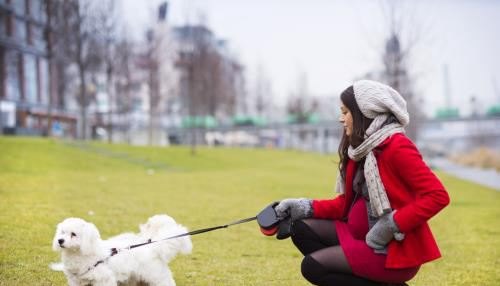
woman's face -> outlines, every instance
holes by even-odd
[[[342,124],[343,124],[345,132],[347,136],[351,136],[352,134],[353,126],[353,122],[352,115],[349,109],[342,103],[340,108],[341,110],[341,114],[339,120]]]

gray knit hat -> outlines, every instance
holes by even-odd
[[[363,115],[368,118],[373,119],[382,114],[387,113],[392,113],[398,119],[402,126],[406,126],[409,122],[409,116],[406,105],[406,102],[398,92],[389,86],[372,80],[358,80],[353,85],[355,99]]]

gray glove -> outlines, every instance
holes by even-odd
[[[404,240],[404,234],[399,232],[399,229],[395,222],[393,218],[395,211],[390,213],[382,216],[379,219],[367,234],[365,239],[367,244],[372,248],[376,250],[380,250],[385,248],[388,243],[394,238],[399,241]]]
[[[278,217],[282,219],[288,216],[291,216],[292,221],[300,219],[312,217],[313,213],[312,204],[312,200],[303,198],[298,199],[284,199],[274,208]]]

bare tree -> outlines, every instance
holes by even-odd
[[[197,26],[187,26],[188,48],[186,51],[187,61],[187,85],[188,109],[188,113],[191,121],[195,124],[197,118],[201,119],[208,114],[208,108],[207,99],[205,95],[205,86],[208,82],[207,77],[209,76],[206,67],[207,67],[208,55],[210,47],[210,40],[212,36],[211,32],[203,25]],[[191,153],[192,155],[196,154],[196,148],[198,132],[196,125],[191,127]]]
[[[68,0],[66,1],[46,1],[46,6],[48,18],[48,28],[46,32],[48,54],[49,58],[49,69],[55,76],[51,77],[50,88],[52,96],[49,110],[54,106],[62,106],[66,103],[68,95],[75,91],[77,102],[80,108],[80,138],[86,140],[89,116],[87,110],[94,99],[98,83],[100,77],[105,76],[106,91],[108,98],[107,126],[110,143],[112,136],[112,120],[114,96],[114,76],[118,62],[115,57],[118,37],[117,33],[118,23],[115,0],[106,0],[98,2],[87,0]]]
[[[241,64],[228,53],[221,41],[217,41],[219,42],[216,47],[212,47],[207,50],[205,55],[206,59],[201,62],[200,71],[204,74],[203,78],[204,82],[203,86],[206,91],[205,95],[207,103],[207,109],[206,114],[218,119],[223,119],[234,114],[236,109],[236,101],[239,96],[241,99],[239,81],[242,76],[242,72],[243,68]]]
[[[158,47],[159,39],[160,35],[155,34],[154,30],[151,29],[146,32],[146,38],[147,42],[146,51],[144,55],[145,65],[147,72],[149,92],[149,113],[148,136],[148,144],[151,145],[153,144],[153,135],[156,124],[157,117],[158,111],[158,105],[160,102],[159,82],[158,77],[159,62],[158,57]]]
[[[69,9],[67,4],[61,1],[45,1],[45,8],[47,16],[47,27],[44,32],[44,36],[46,40],[49,71],[51,75],[49,83],[49,101],[47,113],[48,117],[47,128],[46,132],[49,137],[52,133],[53,110],[59,108],[64,108],[67,101],[66,96],[69,90],[71,83],[71,78],[69,68],[72,64],[72,60],[66,47],[67,39],[66,15],[69,14]]]
[[[255,109],[259,117],[263,117],[267,112],[272,104],[272,98],[271,83],[267,74],[265,71],[263,65],[258,65],[257,69],[254,88],[255,104]]]
[[[114,104],[116,107],[115,112],[117,116],[119,116],[122,127],[126,134],[126,140],[129,145],[131,142],[131,113],[133,109],[133,90],[135,83],[133,76],[135,54],[134,51],[134,46],[125,32],[117,42],[115,46],[115,52],[114,56],[116,61],[114,71],[114,87],[116,96],[114,98]]]
[[[244,75],[244,68],[240,63],[234,68],[237,72],[232,74],[232,82],[236,96],[235,97],[234,112],[237,114],[248,115],[249,111],[249,104],[248,100],[249,94],[247,88],[247,83],[246,78]]]
[[[56,28],[60,27],[59,22],[61,18],[58,15],[58,10],[56,4],[58,2],[50,1],[45,1],[45,8],[47,16],[47,27],[44,31],[44,37],[46,40],[47,50],[48,66],[49,72],[53,75],[50,79],[49,84],[49,101],[47,109],[48,118],[47,123],[46,135],[51,136],[52,132],[52,115],[53,107],[56,106],[56,100],[53,96],[57,94],[57,87],[56,89],[57,82],[55,81],[57,72],[56,65],[56,55],[59,55],[56,51],[56,45],[55,38]]]
[[[245,96],[244,87],[244,77],[243,72],[244,68],[242,64],[236,59],[232,58],[225,58],[225,63],[223,73],[224,75],[220,90],[221,99],[222,107],[218,108],[220,112],[226,115],[234,115],[236,112],[238,100],[242,100]]]
[[[178,32],[180,36],[181,44],[179,54],[178,65],[183,69],[184,74],[181,80],[183,89],[184,100],[183,101],[186,109],[191,130],[190,135],[191,154],[196,154],[196,146],[198,139],[199,127],[203,127],[204,122],[202,122],[209,114],[214,114],[218,106],[217,89],[219,85],[221,63],[214,50],[213,42],[214,38],[212,32],[203,25],[187,25],[179,28]]]
[[[64,28],[64,38],[68,56],[75,65],[78,76],[78,90],[76,100],[80,107],[81,127],[80,138],[84,140],[87,138],[87,131],[88,117],[87,110],[95,96],[95,87],[93,84],[96,78],[92,79],[92,75],[98,70],[101,63],[101,54],[100,49],[101,47],[98,36],[99,28],[96,19],[96,10],[99,6],[98,3],[87,0],[68,0],[63,2]]]
[[[113,121],[114,109],[113,111],[115,92],[114,86],[115,88],[114,80],[115,70],[118,63],[115,56],[117,48],[117,43],[118,37],[117,33],[118,25],[118,21],[116,13],[116,4],[115,0],[104,0],[100,2],[100,8],[96,11],[97,15],[96,15],[100,41],[98,42],[103,46],[101,50],[102,52],[101,57],[105,76],[107,100],[107,124],[106,124],[108,136],[108,143],[112,143],[113,133]]]
[[[382,6],[386,19],[388,19],[388,33],[385,39],[385,47],[382,59],[383,59],[384,69],[382,76],[382,80],[400,92],[407,102],[407,106],[412,119],[407,129],[407,135],[415,141],[418,135],[419,123],[423,116],[415,90],[416,76],[410,72],[410,63],[415,53],[415,48],[422,40],[422,31],[418,28],[422,28],[415,22],[414,14],[416,10],[404,6],[400,1],[384,1]]]
[[[318,107],[318,101],[310,97],[308,87],[307,79],[307,75],[305,72],[301,72],[298,77],[296,90],[292,92],[289,97],[287,103],[287,111],[289,115],[294,119],[294,123],[306,123],[309,119],[312,114],[317,111]]]
[[[188,117],[191,130],[190,135],[191,154],[196,154],[196,145],[199,140],[199,135],[205,132],[206,120],[210,118],[225,119],[235,113],[237,102],[243,95],[244,82],[243,77],[243,67],[236,58],[231,55],[225,41],[216,38],[214,34],[206,25],[206,17],[200,12],[197,24],[187,24],[176,29],[176,35],[179,45],[179,53],[176,65],[183,71],[180,80],[180,88],[181,100],[185,113]],[[187,17],[186,23],[190,22]]]

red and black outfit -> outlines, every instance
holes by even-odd
[[[423,161],[422,157],[413,143],[403,133],[398,133],[391,136],[373,150],[377,160],[380,176],[386,191],[392,209],[396,210],[394,217],[395,222],[405,237],[402,241],[391,240],[387,247],[387,254],[377,253],[366,244],[365,238],[369,228],[367,209],[364,196],[354,190],[353,181],[359,164],[351,160],[347,163],[344,193],[333,199],[319,200],[313,200],[312,204],[313,212],[313,219],[329,220],[337,241],[340,245],[351,270],[354,275],[373,281],[392,283],[398,283],[410,280],[415,275],[422,264],[440,257],[440,252],[427,222],[432,217],[449,204],[449,197],[440,181]],[[296,239],[293,243],[300,244],[300,239]],[[318,246],[314,251],[320,250]],[[304,227],[298,224],[298,228]],[[301,250],[306,255],[307,253]]]

